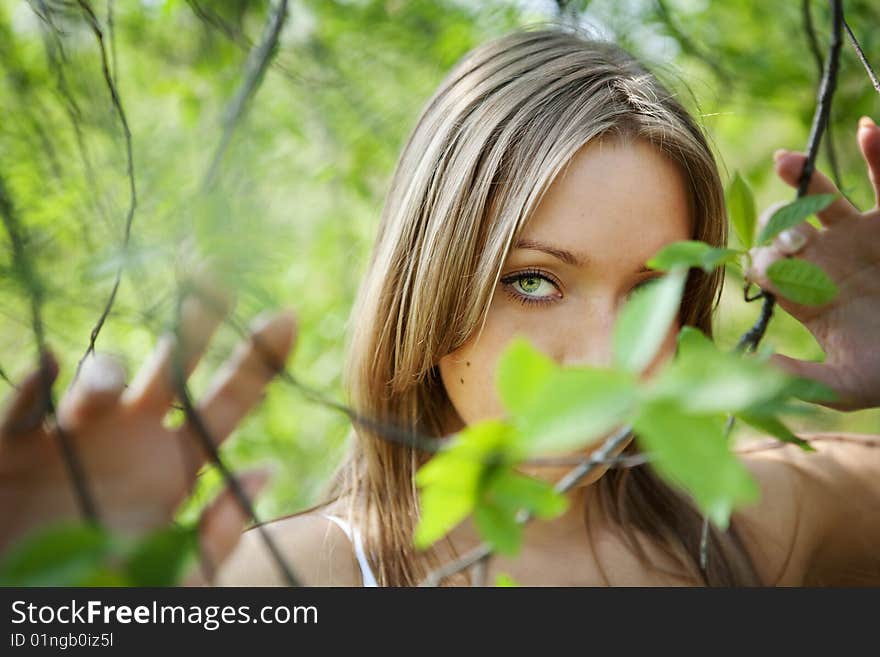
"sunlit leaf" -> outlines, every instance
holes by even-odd
[[[781,421],[777,418],[751,414],[747,412],[736,413],[737,418],[754,427],[785,442],[796,444],[805,451],[816,451],[808,442],[797,436]]]
[[[478,501],[483,474],[495,458],[503,459],[505,455],[514,454],[513,429],[507,424],[494,419],[470,425],[457,435],[448,448],[436,454],[417,471],[415,479],[420,489],[420,519],[415,531],[414,540],[416,547],[426,548],[444,536],[471,512]]]
[[[509,574],[505,573],[499,573],[496,578],[495,583],[495,587],[518,587],[519,585]]]
[[[584,368],[561,369],[549,377],[545,385],[531,402],[512,417],[523,441],[523,449],[534,455],[569,452],[584,447],[597,438],[618,426],[625,419],[636,403],[638,392],[634,378],[625,372],[611,370]]]
[[[564,495],[555,491],[552,485],[548,482],[508,470],[503,470],[494,477],[487,487],[486,495],[491,497],[497,504],[515,511],[521,508],[526,509],[536,516],[542,518],[553,518],[564,512],[569,507],[568,498]]]
[[[657,401],[644,404],[634,423],[637,438],[643,449],[652,455],[652,466],[665,478],[686,490],[693,498],[702,512],[706,513],[717,526],[723,529],[727,527],[730,514],[736,506],[757,501],[759,494],[758,486],[735,455],[730,452],[724,430],[725,416],[721,414],[701,415],[687,413],[672,402]]]
[[[517,337],[510,342],[499,360],[496,372],[496,380],[501,400],[508,411],[514,413],[534,402],[546,385],[548,378],[559,368],[555,362],[540,352],[525,338]]]
[[[514,556],[519,552],[522,542],[523,527],[516,522],[514,511],[492,503],[482,503],[474,509],[474,521],[483,539],[492,545],[495,551],[503,555]]]
[[[703,242],[695,241],[680,241],[669,244],[662,249],[646,263],[648,267],[660,270],[669,270],[675,267],[700,268],[708,272],[721,264],[733,261],[740,256],[740,252],[733,249],[713,247]]]
[[[640,372],[651,363],[666,337],[678,312],[687,272],[686,268],[676,268],[657,281],[649,283],[635,292],[620,313],[614,328],[613,345],[614,358],[617,365],[633,372]]]
[[[808,261],[795,258],[787,258],[773,262],[767,269],[767,276],[780,293],[789,300],[804,305],[825,305],[834,299],[838,293],[838,288],[831,278],[818,266]]]
[[[761,231],[757,241],[758,245],[763,245],[768,243],[781,232],[802,222],[810,216],[822,210],[832,203],[835,197],[833,193],[804,196],[776,210]]]
[[[676,401],[682,408],[695,413],[730,412],[745,410],[755,405],[778,399],[791,383],[790,378],[778,369],[764,362],[719,350],[716,345],[697,329],[693,327],[683,327],[679,334],[678,351],[673,362],[663,369],[648,386],[649,395],[655,399],[671,399]]]
[[[754,197],[750,188],[746,182],[740,175],[738,171],[736,171],[726,193],[726,200],[731,224],[743,248],[748,249],[753,246],[756,221],[756,210]]]

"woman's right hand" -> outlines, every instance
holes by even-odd
[[[877,348],[877,338],[880,327],[880,127],[867,117],[860,121],[856,136],[876,199],[873,207],[863,213],[848,201],[829,178],[817,170],[813,172],[806,194],[830,193],[838,198],[817,214],[823,228],[817,229],[806,221],[778,235],[771,246],[752,248],[752,266],[747,277],[775,295],[779,305],[809,330],[825,353],[825,362],[802,361],[779,354],[773,356],[772,361],[790,374],[815,380],[832,389],[838,398],[825,404],[839,410],[857,410],[880,406],[880,352]],[[766,272],[772,263],[794,254],[820,267],[837,284],[838,294],[831,302],[821,306],[804,306],[789,300],[774,286]],[[776,171],[783,181],[796,189],[806,160],[806,154],[781,150],[775,158]],[[778,206],[773,206],[763,213],[760,223],[765,224]]]
[[[58,404],[56,420],[72,445],[102,526],[110,530],[137,535],[169,524],[178,506],[189,495],[199,470],[208,458],[193,427],[187,422],[178,428],[165,427],[165,416],[177,396],[172,369],[178,340],[170,333],[162,337],[156,350],[128,387],[121,365],[103,353],[87,357],[79,376]],[[0,421],[0,553],[24,534],[49,522],[80,518],[80,509],[59,445],[55,424],[46,420],[46,380],[54,382],[59,369],[51,355],[20,384]],[[216,445],[223,441],[240,421],[263,397],[265,386],[282,367],[295,341],[296,325],[292,312],[283,312],[254,323],[251,340],[241,344],[217,374],[201,402],[193,402]],[[224,295],[203,290],[184,299],[181,314],[181,351],[187,377],[191,373],[231,302]],[[232,551],[248,518],[228,489],[207,508],[199,522],[201,553],[214,567]],[[255,470],[239,477],[246,493],[251,498],[267,480],[267,470]]]

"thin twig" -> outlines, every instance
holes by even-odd
[[[127,161],[127,175],[129,183],[129,207],[126,215],[121,260],[117,270],[111,292],[99,319],[92,330],[88,348],[78,364],[73,380],[76,381],[86,358],[94,351],[97,338],[113,306],[120,283],[129,245],[132,223],[137,203],[137,198],[134,169],[131,131],[113,78],[110,72],[107,50],[105,46],[103,33],[94,11],[86,0],[76,0],[95,36],[99,49],[103,76],[111,96],[112,103],[123,129]]]
[[[43,39],[49,66],[55,72],[57,89],[64,101],[62,105],[74,131],[79,156],[83,166],[83,177],[85,186],[89,189],[91,203],[109,230],[112,228],[107,210],[99,194],[95,184],[96,176],[82,128],[82,116],[81,111],[69,87],[64,70],[66,56],[60,35],[60,31],[52,19],[51,11],[43,0],[36,0],[36,5],[30,3],[34,13],[41,18]]]
[[[488,565],[491,558],[491,554],[488,554],[481,559],[472,567],[472,587],[485,587],[488,573]]]
[[[225,112],[222,137],[215,151],[202,185],[203,190],[210,188],[216,179],[222,159],[227,149],[236,126],[244,114],[247,105],[258,89],[270,60],[276,49],[279,37],[287,15],[288,0],[277,0],[266,23],[261,41],[250,53],[246,65],[246,76]]]
[[[111,77],[118,86],[117,67],[117,57],[115,31],[114,8],[113,0],[107,0],[107,18],[108,34],[110,43],[111,65]]]
[[[211,29],[216,30],[238,47],[247,51],[251,50],[253,43],[243,31],[232,25],[212,9],[195,0],[186,0],[188,4],[197,18],[207,25]],[[292,82],[301,83],[318,86],[326,84],[326,81],[308,77],[300,73],[293,71],[276,57],[271,62],[271,66]]]
[[[239,480],[231,471],[221,457],[217,448],[217,442],[212,436],[207,426],[193,404],[186,380],[182,346],[184,342],[181,332],[181,306],[184,295],[180,295],[177,307],[177,318],[175,322],[175,330],[176,336],[173,363],[173,370],[176,389],[186,415],[188,425],[192,428],[202,447],[220,473],[224,481],[229,487],[236,500],[248,518],[254,521],[259,535],[272,556],[288,585],[294,587],[300,586],[299,581],[266,528],[259,522],[252,504]],[[208,563],[208,572],[213,572],[213,566]]]
[[[11,380],[2,367],[0,367],[0,378],[8,384],[13,388],[17,390],[19,386]]]
[[[843,15],[841,0],[830,0],[832,7],[832,34],[815,112],[808,141],[807,156],[799,180],[796,198],[800,198],[805,195],[815,167],[815,162],[823,132],[827,123],[838,73]],[[767,329],[775,303],[775,295],[765,292],[764,301],[758,320],[740,339],[737,345],[737,350],[756,350]]]
[[[811,0],[802,0],[802,12],[805,32],[810,50],[814,58],[820,80],[822,76],[824,67],[823,60],[813,22],[810,4]],[[833,140],[833,132],[829,124],[825,144],[826,150],[826,154],[828,158],[833,178],[838,190],[842,190],[843,187]],[[832,121],[829,114],[829,122]]]
[[[733,77],[713,58],[705,53],[688,35],[681,30],[675,22],[664,0],[655,0],[658,16],[672,36],[680,46],[684,52],[704,62],[716,74],[724,89],[730,89],[734,81]]]
[[[880,80],[868,60],[864,52],[854,34],[847,23],[844,18],[843,25],[850,40],[872,83],[876,91],[880,94]]]

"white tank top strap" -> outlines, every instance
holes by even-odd
[[[340,518],[329,514],[322,513],[320,514],[329,519],[339,526],[353,544],[358,563],[361,570],[364,587],[379,587],[367,560],[360,534],[356,527],[352,532],[352,527],[344,520]]]

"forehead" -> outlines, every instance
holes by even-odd
[[[642,263],[664,245],[672,241],[690,239],[689,197],[679,166],[647,141],[640,139],[626,141],[612,138],[592,141],[578,151],[555,179],[522,232],[519,242],[537,241],[560,246],[587,261],[604,266],[625,261]]]

